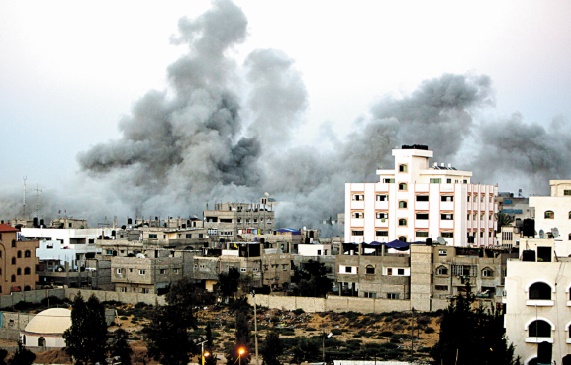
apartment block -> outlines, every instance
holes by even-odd
[[[6,295],[15,292],[34,290],[38,281],[38,275],[36,271],[38,260],[36,256],[36,250],[39,246],[38,240],[34,240],[26,239],[20,235],[19,230],[8,225],[4,224],[0,224],[0,295]]]

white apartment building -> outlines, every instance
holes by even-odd
[[[550,180],[550,196],[530,196],[529,201],[530,207],[533,207],[535,211],[535,230],[538,237],[555,238],[555,251],[559,257],[571,255],[571,180]]]
[[[569,257],[556,257],[554,249],[555,244],[554,239],[522,238],[520,242],[520,259],[508,259],[507,264],[507,275],[505,279],[505,286],[506,294],[504,298],[506,309],[504,320],[508,342],[515,344],[515,354],[521,356],[522,364],[529,365],[538,363],[538,352],[540,346],[550,346],[552,354],[550,363],[557,364],[571,364],[571,262]]]
[[[424,145],[403,145],[401,149],[393,149],[392,154],[395,158],[395,168],[387,170],[376,170],[380,180],[375,183],[345,183],[345,220],[344,241],[357,243],[388,242],[397,239],[408,242],[425,240],[429,238],[453,246],[491,246],[496,244],[494,235],[497,207],[495,200],[498,190],[497,186],[470,183],[472,173],[468,171],[461,171],[449,165],[435,163],[430,167],[429,160],[434,154]]]

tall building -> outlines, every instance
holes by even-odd
[[[393,169],[385,170],[377,170],[378,182],[372,183],[345,183],[345,227],[344,236],[345,242],[387,242],[397,239],[404,241],[423,241],[429,238],[453,246],[491,246],[496,244],[494,234],[497,205],[494,199],[498,192],[497,186],[470,183],[472,172],[458,170],[449,164],[434,164],[430,167],[429,160],[434,154],[424,145],[403,145],[401,149],[394,149],[392,153],[395,158],[395,165]]]
[[[571,253],[571,180],[550,180],[550,196],[531,196],[529,199],[530,206],[535,210],[535,224],[534,229],[537,237],[542,238],[554,238],[555,242],[555,250],[558,256],[569,256]]]
[[[38,275],[35,268],[38,264],[38,260],[36,256],[36,250],[39,246],[38,240],[33,240],[23,239],[19,234],[19,230],[8,225],[4,224],[0,224],[0,295],[6,295],[12,292],[28,291],[35,289],[38,281]]]

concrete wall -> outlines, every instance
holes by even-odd
[[[142,302],[148,305],[153,305],[157,304],[162,305],[166,304],[164,296],[158,296],[154,294],[148,294],[132,292],[121,292],[103,291],[72,288],[65,288],[65,297],[72,301],[76,294],[81,291],[81,295],[86,299],[90,297],[93,293],[101,302],[108,301],[116,301],[124,303],[135,304],[139,302]]]
[[[10,295],[6,295],[0,296],[0,308],[5,308],[12,307],[16,304],[21,301],[36,303],[39,303],[43,299],[53,296],[57,297],[62,300],[65,298],[64,289],[62,288],[58,288],[54,289],[46,289],[36,290],[21,292],[14,292]]]
[[[257,294],[255,298],[256,300],[256,305],[276,309],[289,310],[302,309],[306,312],[310,313],[331,311],[340,313],[352,311],[362,313],[382,313],[396,311],[404,311],[412,309],[410,300],[375,299],[367,298],[353,297],[331,296],[324,298],[265,295]],[[248,302],[251,306],[254,304],[252,296],[248,296]]]

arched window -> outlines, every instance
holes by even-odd
[[[399,201],[399,208],[407,208],[407,202],[405,201]]]
[[[529,326],[529,337],[535,337],[550,338],[551,336],[551,328],[550,324],[543,320],[534,320]]]
[[[31,268],[27,267],[24,269],[24,274],[26,275],[30,275],[31,273]]]
[[[16,247],[16,241],[14,238],[12,241],[12,247]]]
[[[544,218],[547,219],[554,219],[554,212],[549,210],[544,212]]]
[[[407,165],[405,164],[400,164],[399,167],[399,172],[407,172]]]
[[[529,299],[532,300],[551,300],[551,287],[545,283],[541,282],[536,282],[531,285],[529,291]]]
[[[400,241],[407,242],[407,237],[403,236],[400,236],[399,239]]]
[[[12,275],[11,278],[11,282],[16,282],[16,275]]]
[[[22,256],[22,251],[18,250],[20,251],[17,251],[17,258],[21,258]]]
[[[482,270],[482,277],[492,277],[494,276],[494,272],[491,268],[487,267]]]
[[[22,269],[21,268],[17,268],[17,275],[21,275],[22,273]]]
[[[30,250],[26,250],[24,255],[28,258],[31,257],[31,252]]]
[[[38,339],[38,346],[41,347],[45,346],[45,338],[41,337],[39,338]]]
[[[448,275],[448,268],[444,266],[439,266],[436,270],[436,275]]]
[[[401,218],[400,220],[399,218],[399,226],[407,226],[407,220],[405,218]]]
[[[375,274],[375,269],[373,265],[367,265],[366,268],[366,274]]]
[[[399,183],[399,190],[402,191],[406,191],[408,188],[406,183]]]
[[[24,291],[31,291],[32,289],[30,285],[26,285],[24,288]]]
[[[14,266],[16,263],[16,257],[12,257],[11,262]]]

